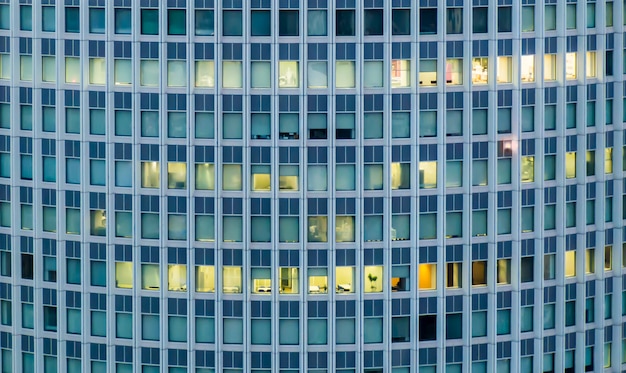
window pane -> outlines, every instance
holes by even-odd
[[[223,61],[222,68],[222,76],[223,82],[222,84],[223,88],[241,88],[243,83],[242,74],[242,63],[239,61]]]
[[[355,14],[354,10],[336,10],[336,36],[351,36],[355,35]]]
[[[156,60],[140,60],[140,84],[143,86],[158,86],[160,73],[159,62]]]
[[[214,119],[214,113],[206,112],[196,112],[195,117],[195,137],[198,139],[213,139],[214,137],[215,126]]]
[[[132,84],[132,60],[128,59],[115,59],[114,62],[114,85],[128,85]]]
[[[148,35],[158,35],[159,28],[159,24],[158,9],[141,9],[141,34]]]
[[[327,14],[326,10],[307,10],[307,28],[309,36],[327,36]]]
[[[33,68],[32,63],[32,56],[28,55],[23,55],[21,56],[20,57],[20,80],[27,81],[32,81]]]
[[[242,36],[242,18],[241,11],[237,10],[224,10],[222,19],[223,23],[223,36]]]
[[[392,138],[409,138],[411,134],[410,117],[410,113],[400,112],[393,112],[391,117],[392,125]]]
[[[42,56],[42,82],[55,82],[56,80],[57,69],[56,68],[56,60],[54,56]]]
[[[29,5],[21,5],[19,6],[20,14],[19,12],[20,18],[20,30],[28,31],[32,31],[32,7]]]
[[[80,33],[80,13],[78,7],[65,7],[65,31],[69,33]]]
[[[307,169],[308,171],[307,180],[308,178],[308,186],[307,190],[312,191],[323,191],[327,190],[327,165],[309,165]]]
[[[307,65],[307,69],[308,73],[307,75],[309,88],[326,88],[328,84],[327,71],[327,61],[309,61]]]
[[[392,9],[392,35],[410,35],[411,25],[411,13],[409,9]]]
[[[214,35],[214,12],[211,10],[195,10],[195,34],[199,36],[210,36]]]
[[[131,8],[115,8],[115,34],[130,34],[132,29]]]
[[[186,61],[168,61],[167,66],[167,71],[168,87],[182,87],[186,86],[187,77],[186,74]]]
[[[186,35],[186,11],[181,9],[168,9],[168,35]]]
[[[355,87],[355,61],[336,61],[336,88],[351,88]]]
[[[241,139],[243,135],[242,136],[243,126],[243,121],[241,113],[223,113],[223,139]]]
[[[132,134],[133,121],[132,118],[132,112],[129,110],[115,110],[115,135],[120,136],[131,136]]]
[[[251,88],[271,88],[271,63],[266,61],[252,61],[250,65],[250,82]]]
[[[90,33],[100,34],[104,34],[105,30],[105,8],[89,8],[89,25]]]
[[[42,6],[42,31],[47,32],[54,32],[56,29],[56,14],[54,6]]]
[[[364,88],[372,88],[383,87],[384,76],[383,75],[383,61],[364,61],[363,68],[363,84]]]
[[[195,87],[214,87],[214,61],[195,61]]]
[[[251,10],[251,36],[271,36],[271,12],[264,10]]]
[[[364,9],[364,20],[363,24],[364,30],[364,35],[383,35],[383,9]]]
[[[279,10],[279,36],[298,36],[299,32],[299,12],[295,10]]]

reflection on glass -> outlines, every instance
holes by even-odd
[[[207,265],[200,265],[196,267],[196,292],[215,292],[215,267]]]
[[[223,266],[223,293],[242,293],[242,272],[241,267],[237,266]]]
[[[299,88],[299,72],[298,61],[279,61],[279,76],[278,80],[279,84],[279,88]]]
[[[168,189],[186,189],[186,163],[182,162],[168,162]]]
[[[420,188],[426,188],[424,189],[433,188],[437,187],[437,161],[427,161],[425,162],[419,162],[419,180]]]
[[[521,178],[522,182],[533,182],[534,180],[534,156],[523,156],[521,160]]]
[[[391,189],[406,189],[410,188],[410,163],[405,163],[393,162],[391,165]]]
[[[214,164],[208,163],[197,163],[196,166],[196,172],[195,179],[196,189],[201,190],[215,190],[215,170]]]
[[[92,210],[90,214],[91,216],[90,222],[91,224],[90,231],[91,235],[98,236],[106,236],[106,214],[105,210]]]
[[[168,290],[173,291],[187,291],[187,266],[183,264],[177,264],[173,265],[169,264],[168,267]]]
[[[159,166],[159,162],[155,161],[151,162],[142,162],[142,187],[147,188],[159,188],[160,171]]]
[[[327,242],[327,216],[308,216],[308,242]]]
[[[158,290],[160,287],[160,279],[159,264],[142,264],[141,269],[141,276],[142,274],[141,283],[142,289],[149,290]]]
[[[459,85],[463,84],[463,59],[447,59],[446,64],[446,84]]]
[[[336,216],[336,242],[354,242],[355,238],[354,223],[354,216]]]

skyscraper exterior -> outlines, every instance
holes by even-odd
[[[447,0],[0,0],[0,372],[287,373],[617,372],[626,370],[625,171],[625,7],[623,1]]]

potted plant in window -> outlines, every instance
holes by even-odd
[[[371,273],[367,275],[370,282],[372,292],[374,290],[375,290],[376,287],[375,283],[377,279],[377,276],[376,276]]]

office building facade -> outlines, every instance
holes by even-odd
[[[369,372],[610,372],[626,370],[625,173],[625,9],[623,1],[505,0],[218,0],[0,0],[0,372],[189,372]]]

